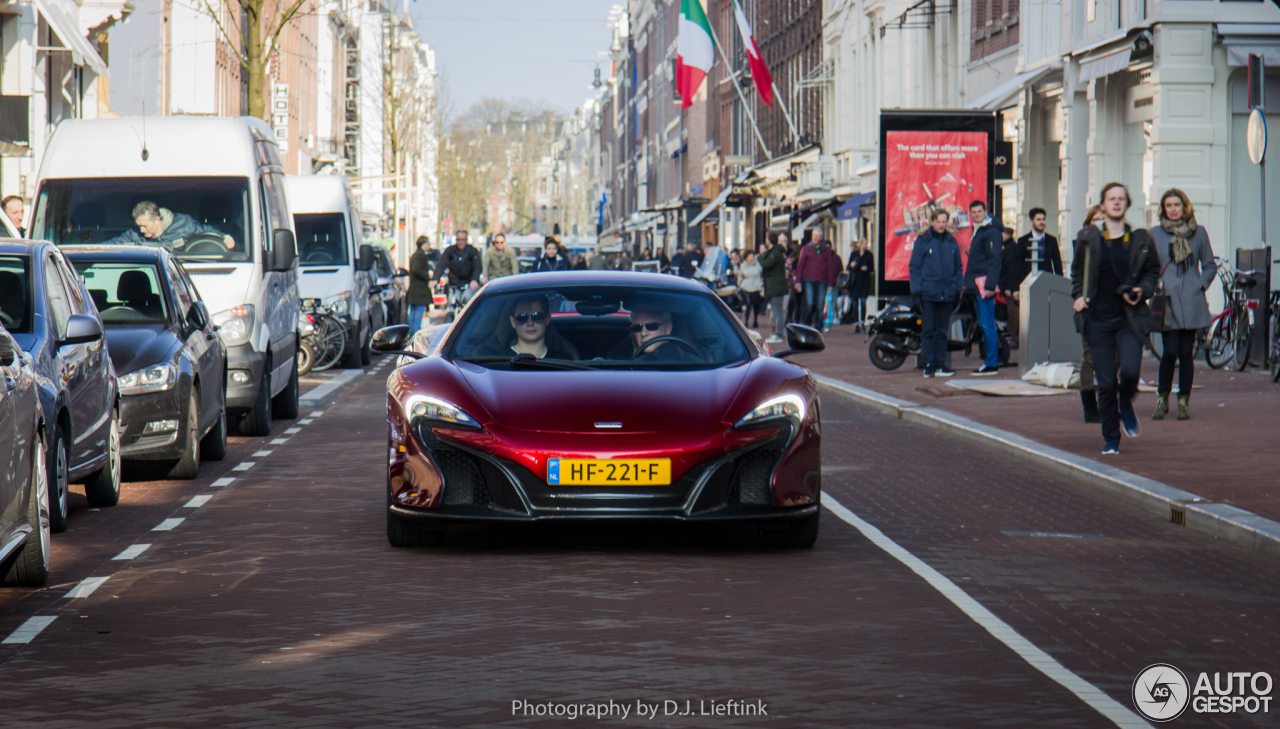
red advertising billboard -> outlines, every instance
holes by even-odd
[[[880,222],[881,246],[880,295],[909,294],[909,262],[914,241],[929,225],[932,211],[942,209],[950,215],[949,225],[959,244],[966,263],[972,230],[967,207],[974,200],[982,200],[991,210],[992,164],[996,128],[994,115],[988,112],[885,112],[882,116]]]

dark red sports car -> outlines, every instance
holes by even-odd
[[[795,324],[787,328],[790,350],[773,355],[755,332],[749,332],[715,294],[696,282],[658,274],[578,271],[517,275],[492,282],[478,293],[450,328],[421,351],[407,353],[408,327],[387,327],[374,336],[375,351],[407,354],[417,360],[395,370],[388,380],[388,538],[395,547],[437,543],[449,521],[635,518],[655,518],[692,521],[749,520],[758,523],[766,544],[811,547],[818,533],[820,489],[820,424],[817,385],[806,369],[781,358],[796,352],[823,349],[821,333]]]

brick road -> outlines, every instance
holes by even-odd
[[[383,509],[385,426],[382,376],[374,374],[357,383],[308,424],[278,422],[271,439],[236,439],[226,462],[207,466],[196,482],[128,483],[122,505],[94,513],[79,498],[68,533],[55,538],[55,574],[44,590],[0,590],[0,637],[33,615],[57,615],[57,619],[28,645],[0,645],[0,722],[6,727],[163,727],[566,726],[567,720],[512,716],[511,701],[593,702],[763,700],[770,716],[732,719],[702,716],[612,721],[611,725],[844,727],[1111,726],[1102,716],[997,641],[915,574],[828,512],[813,552],[761,551],[741,529],[566,525],[455,529],[442,549],[394,550],[385,543]],[[1034,644],[1127,707],[1132,679],[1146,664],[1167,661],[1187,671],[1280,671],[1280,565],[1147,515],[1019,460],[866,410],[831,391],[824,394],[824,485],[828,493],[950,579]],[[1271,726],[1266,717],[1186,715],[1173,726]],[[75,583],[94,574],[111,578],[87,599],[61,598]],[[1082,533],[1099,538],[1076,539],[1009,536],[1005,531]],[[139,541],[153,546],[130,562],[110,558]],[[186,518],[174,531],[148,531],[171,516]],[[214,497],[199,509],[182,507],[197,493]],[[224,475],[237,478],[226,488],[210,485]]]

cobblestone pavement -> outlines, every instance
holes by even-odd
[[[397,550],[387,546],[384,529],[384,366],[302,421],[277,423],[272,439],[236,439],[226,462],[208,465],[194,482],[129,483],[119,507],[94,512],[79,501],[67,533],[55,538],[55,574],[45,590],[0,590],[0,640],[33,616],[56,617],[30,644],[0,644],[0,723],[5,727],[411,727],[569,726],[597,720],[513,715],[512,702],[615,703],[631,711],[609,725],[843,727],[1112,727],[1102,715],[1027,663],[901,563],[828,511],[814,551],[763,551],[742,529],[569,525],[457,528],[441,549]],[[1164,660],[1185,671],[1280,671],[1280,565],[1152,517],[1016,459],[872,412],[829,390],[824,393],[824,486],[828,494],[933,567],[1042,650],[1128,708],[1130,685],[1139,669]],[[768,717],[700,716],[700,701],[764,701]],[[1182,716],[1173,726],[1274,726],[1272,716]],[[90,576],[110,576],[87,598],[62,597]],[[152,545],[131,561],[111,558],[137,542]],[[636,718],[636,701],[659,705],[658,719]],[[149,531],[171,517],[185,519],[170,531]],[[692,716],[662,716],[689,700]],[[1088,538],[1019,536],[1028,533],[1077,534]],[[184,507],[198,494],[213,497],[200,507]]]

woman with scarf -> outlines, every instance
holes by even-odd
[[[1193,355],[1198,330],[1210,325],[1211,320],[1206,293],[1217,275],[1213,251],[1206,230],[1197,223],[1191,202],[1183,191],[1173,188],[1163,194],[1159,208],[1160,224],[1150,229],[1149,233],[1159,254],[1162,271],[1159,287],[1161,292],[1169,296],[1169,331],[1163,332],[1163,353],[1159,369],[1158,400],[1152,420],[1162,420],[1168,411],[1175,367],[1180,372],[1177,400],[1177,420],[1189,420],[1188,405],[1194,374]]]

